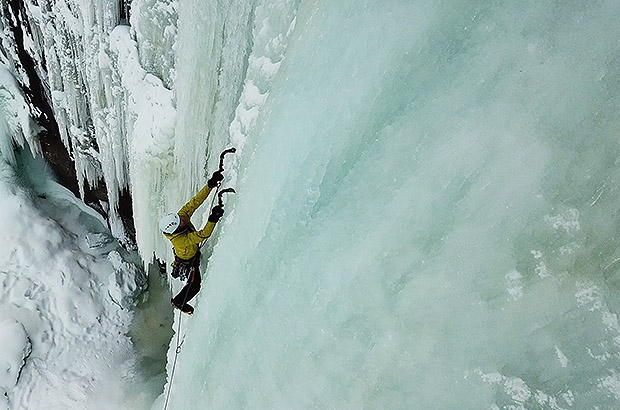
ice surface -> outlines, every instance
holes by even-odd
[[[211,255],[194,317],[184,323],[187,336],[178,359],[169,409],[183,409],[198,401],[211,408],[569,409],[618,407],[620,343],[617,296],[618,258],[617,230],[619,145],[617,48],[619,7],[616,3],[519,2],[518,7],[487,2],[328,2],[301,2],[282,64],[267,88],[247,81],[231,129],[231,137],[247,123],[253,126],[240,142],[245,147],[238,166],[237,192]],[[203,60],[203,51],[180,31],[179,61]],[[177,94],[212,95],[214,81],[178,82]],[[182,1],[178,9],[187,27],[204,27],[205,15]],[[179,110],[183,130],[203,129],[204,118]],[[214,75],[206,60],[205,73],[193,73],[196,77]],[[252,100],[262,103],[256,115],[251,112]]]

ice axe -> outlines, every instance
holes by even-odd
[[[230,153],[234,153],[236,152],[236,148],[232,147],[221,152],[223,153],[220,154],[219,171],[222,172],[224,171],[224,158],[226,154]]]
[[[223,208],[224,204],[223,203],[223,194],[228,193],[236,193],[236,191],[231,187],[229,187],[218,192],[218,206],[219,206]]]
[[[224,171],[224,163],[225,155],[230,153],[234,153],[236,152],[236,148],[232,147],[230,148],[225,150],[220,154],[219,171],[222,172]],[[222,209],[223,207],[223,194],[228,193],[236,193],[236,191],[231,187],[227,188],[219,191],[217,195],[218,197],[218,204]]]

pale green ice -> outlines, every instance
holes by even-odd
[[[620,407],[619,241],[620,79],[620,3],[616,1],[485,1],[307,0],[299,2],[272,0],[223,4],[201,8],[191,1],[179,2],[178,95],[179,129],[194,135],[206,127],[223,136],[232,119],[226,107],[249,103],[241,91],[216,93],[217,86],[239,91],[249,76],[266,100],[248,133],[237,166],[236,197],[230,198],[192,318],[184,322],[185,342],[179,355],[169,409],[612,409]],[[273,37],[272,52],[286,40],[286,49],[276,76],[238,69],[235,52],[251,53]],[[224,23],[230,28],[248,15],[254,26],[227,31],[219,63],[209,59],[201,29]],[[216,67],[231,75],[215,80],[208,73]],[[264,23],[262,12],[272,17],[268,29],[252,29]],[[221,113],[211,119],[203,112]]]

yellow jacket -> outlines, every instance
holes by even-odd
[[[193,198],[178,211],[178,215],[183,218],[188,222],[187,227],[179,232],[168,234],[164,233],[164,236],[173,244],[173,251],[176,256],[185,260],[190,259],[195,256],[199,249],[199,244],[205,239],[211,235],[216,224],[208,221],[202,229],[197,231],[191,223],[190,218],[196,210],[207,198],[211,190],[206,184]]]

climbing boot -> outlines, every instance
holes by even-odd
[[[181,306],[181,305],[174,302],[174,300],[171,300],[171,303],[173,307],[185,313],[190,315],[193,314],[194,310],[194,308],[190,305],[186,303],[185,304]]]

